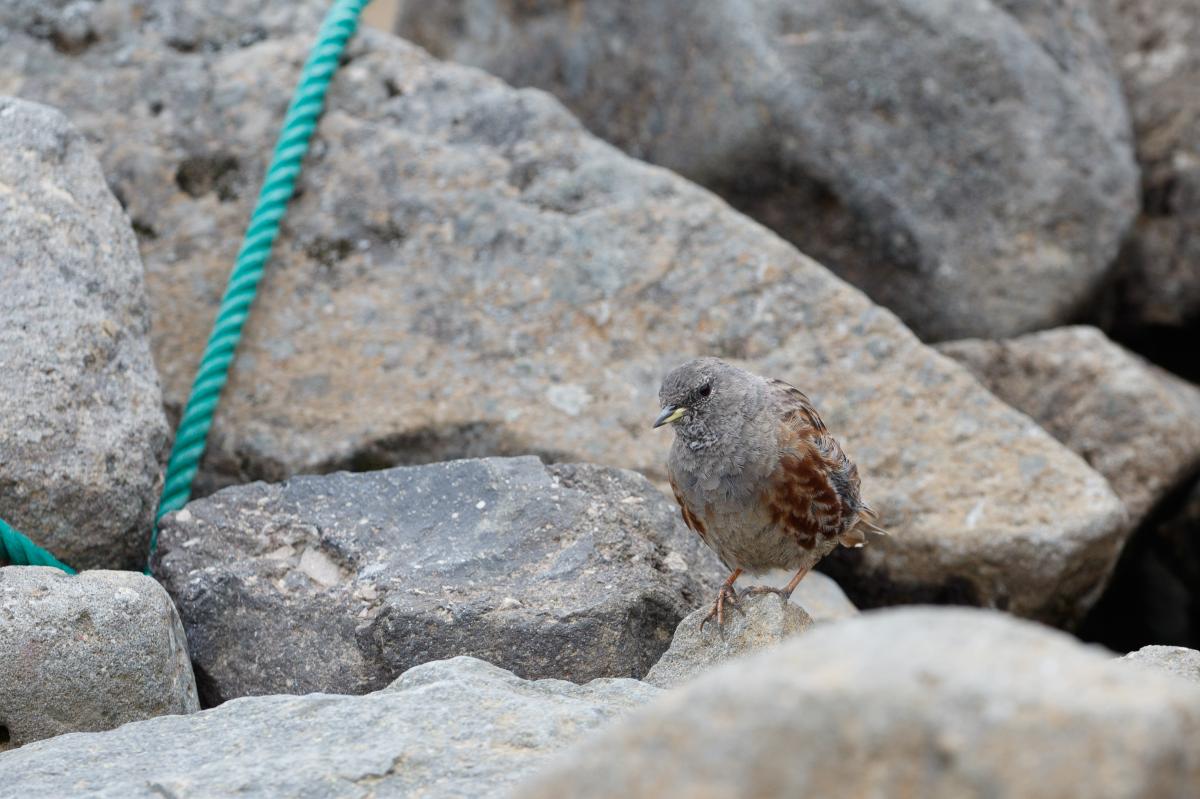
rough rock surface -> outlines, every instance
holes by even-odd
[[[69,735],[0,755],[0,798],[82,796],[110,799],[171,796],[318,797],[323,799],[493,796],[528,774],[553,753],[620,713],[653,700],[660,691],[635,680],[598,680],[583,686],[555,680],[527,681],[471,657],[416,666],[384,690],[365,696],[271,696],[243,698],[198,714],[130,724],[108,733]]]
[[[670,688],[683,684],[724,661],[773,646],[812,627],[814,622],[811,616],[798,605],[783,601],[778,595],[749,596],[737,604],[726,606],[727,614],[723,628],[717,629],[714,618],[701,630],[700,625],[711,610],[708,606],[701,607],[680,622],[670,646],[646,676],[646,682],[662,688]]]
[[[96,570],[72,576],[51,567],[0,567],[0,750],[69,732],[106,730],[129,722],[163,715],[191,713],[199,710],[197,692],[182,626],[169,597],[153,579],[139,573]],[[0,765],[1,784],[10,783],[10,770]]]
[[[143,564],[157,494],[159,467],[168,436],[159,385],[150,351],[142,266],[128,220],[113,196],[85,139],[56,110],[20,100],[0,97],[0,321],[0,517],[76,568],[104,566],[131,567]]]
[[[545,466],[534,457],[461,461],[364,473],[293,478],[285,484],[234,487],[192,504],[164,520],[154,570],[179,605],[207,704],[245,695],[273,693],[362,693],[380,688],[415,664],[462,654],[476,655],[527,678],[556,677],[580,682],[597,677],[642,677],[667,647],[679,621],[719,583],[715,563],[699,539],[684,528],[672,503],[639,474],[583,465]]]
[[[1083,1],[1008,0],[964,4],[950,0],[744,0],[526,4],[489,0],[431,3],[405,2],[396,30],[444,57],[481,67],[519,85],[551,90],[596,133],[638,157],[660,164],[708,186],[893,309],[926,340],[975,336],[1002,337],[1067,321],[1100,284],[1136,212],[1137,180],[1128,117],[1103,35]]]
[[[979,610],[922,608],[883,611],[816,628],[767,652],[729,663],[678,689],[565,754],[550,770],[515,792],[527,798],[644,797],[888,796],[1021,798],[1062,797],[1185,797],[1200,783],[1200,753],[1193,744],[1200,732],[1200,690],[1175,677],[1126,667],[1100,649],[1083,646],[1069,636],[1001,614]]]
[[[1184,647],[1153,645],[1149,645],[1122,657],[1120,662],[1137,664],[1142,666],[1182,677],[1193,683],[1200,683],[1200,651]]]
[[[1002,341],[966,340],[939,345],[939,350],[972,371],[996,396],[1028,415],[1104,475],[1130,510],[1131,521],[1138,522],[1170,491],[1200,468],[1200,389],[1114,344],[1098,329],[1080,326],[1045,331]]]
[[[617,464],[661,479],[668,436],[649,430],[662,374],[692,354],[718,354],[802,386],[863,472],[866,493],[896,534],[855,561],[842,584],[858,599],[943,599],[1006,606],[1017,613],[1063,622],[1086,609],[1121,543],[1120,505],[1101,478],[1023,417],[998,402],[957,366],[924,347],[895,317],[711,195],[666,171],[635,162],[592,137],[557,102],[539,91],[517,91],[476,70],[442,63],[396,38],[364,29],[337,78],[222,400],[202,473],[206,484],[489,454],[539,453],[549,459]],[[173,47],[147,22],[114,41],[97,25],[94,43],[74,56],[14,28],[0,49],[0,87],[57,103],[95,137],[107,172],[139,230],[156,317],[153,338],[170,409],[183,401],[311,32],[216,50]]]
[[[1136,151],[1142,170],[1142,212],[1130,241],[1123,251],[1109,297],[1112,326],[1123,331],[1142,326],[1200,330],[1200,216],[1200,53],[1200,6],[1193,0],[1090,0],[1097,18],[1107,33],[1129,105],[1136,138]]]

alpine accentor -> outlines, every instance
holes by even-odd
[[[780,568],[797,570],[785,589],[752,587],[741,594],[773,592],[789,598],[802,578],[836,546],[861,547],[866,541],[866,532],[885,534],[873,521],[879,516],[861,499],[858,471],[829,433],[807,396],[788,383],[755,375],[714,358],[699,358],[683,364],[665,377],[658,396],[662,409],[653,426],[674,425],[675,437],[668,460],[669,479],[684,520],[731,570],[702,626],[714,616],[721,627],[725,603],[739,600],[732,586],[743,571],[753,574]]]

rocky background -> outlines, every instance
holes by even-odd
[[[1046,0],[957,3],[922,0],[402,1],[375,5],[343,58],[217,414],[192,503],[164,520],[149,575],[140,574],[168,447],[294,85],[327,4],[316,0],[15,0],[0,8],[0,517],[85,573],[0,566],[0,796],[178,796],[1194,796],[1200,774],[1200,230],[1200,4],[1190,0]],[[854,460],[891,537],[828,559],[786,604],[768,594],[732,614],[722,634],[698,626],[724,573],[662,491],[669,434],[649,430],[663,373],[697,354],[714,354],[803,387]]]

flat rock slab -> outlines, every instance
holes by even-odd
[[[167,437],[161,394],[149,344],[149,325],[142,266],[128,218],[113,195],[84,136],[58,111],[38,104],[0,96],[0,450],[0,517],[74,567],[143,567]]]
[[[192,713],[199,709],[196,687],[181,624],[167,593],[151,578],[134,572],[90,571],[73,577],[51,567],[0,567],[0,750],[71,732],[106,730],[130,722],[164,715]],[[0,792],[6,789],[13,776],[1,766]]]
[[[179,605],[206,703],[213,704],[239,696],[272,693],[363,693],[381,688],[414,664],[465,654],[482,657],[527,678],[556,677],[582,682],[597,677],[642,677],[667,647],[679,621],[713,591],[721,576],[700,540],[683,527],[674,505],[644,478],[628,471],[581,465],[544,466],[537,458],[463,460],[367,473],[294,478],[281,485],[256,484],[223,490],[164,519],[154,571]]]
[[[701,626],[710,611],[709,606],[701,607],[683,620],[677,629],[669,648],[646,676],[646,682],[662,688],[671,688],[685,683],[724,661],[773,646],[812,627],[814,623],[813,618],[799,606],[776,595],[750,596],[736,604],[727,604],[724,626],[718,628],[714,619]]]
[[[893,309],[927,340],[976,336],[1003,337],[1068,321],[1101,282],[1137,210],[1137,181],[1128,114],[1103,33],[1083,2],[995,0],[964,3],[941,0],[646,0],[627,3],[515,3],[510,0],[474,0],[466,12],[427,2],[403,2],[397,31],[439,55],[486,69],[519,86],[535,86],[553,92],[595,132],[633,155],[666,166],[713,189]]]
[[[863,475],[864,491],[894,536],[848,560],[840,582],[860,605],[921,599],[985,604],[1056,622],[1071,622],[1087,608],[1111,568],[1124,533],[1121,505],[1102,478],[1030,422],[985,392],[964,370],[925,347],[896,318],[715,196],[664,170],[632,160],[592,136],[553,99],[537,90],[518,91],[477,70],[444,63],[389,35],[362,29],[336,79],[218,412],[201,476],[205,487],[343,468],[363,469],[468,456],[536,453],[549,460],[615,464],[663,480],[668,436],[650,430],[661,376],[689,356],[714,353],[808,391]],[[167,10],[116,23],[98,12],[86,18],[93,44],[77,53],[62,52],[24,28],[12,29],[0,50],[0,86],[61,105],[94,137],[110,180],[124,199],[141,238],[155,315],[154,346],[171,409],[183,402],[313,30],[298,22],[296,35],[240,42],[223,38],[229,20],[186,3],[202,46],[180,46],[161,29]]]
[[[1028,415],[1107,478],[1130,511],[1131,523],[1139,523],[1166,495],[1200,468],[1200,388],[1184,381],[1114,343],[1095,327],[1077,326],[1049,330],[1001,341],[965,340],[938,345],[940,350],[973,372],[998,397]]]
[[[805,796],[823,797],[908,796],[936,799],[1033,799],[1084,796],[1105,799],[1191,797],[1200,781],[1200,688],[1173,676],[1128,667],[1062,633],[990,611],[924,608],[882,611],[816,628],[776,648],[722,665],[566,752],[546,773],[519,787],[512,795],[537,799],[688,797]]]
[[[135,797],[320,797],[326,799],[377,797],[471,798],[496,795],[540,765],[548,756],[616,716],[653,699],[660,691],[636,680],[598,680],[583,686],[556,680],[526,681],[482,661],[464,657],[415,667],[382,691],[357,697],[324,695],[248,697],[197,714],[130,724],[108,733],[69,735],[0,755],[0,798],[83,796],[116,799]]]

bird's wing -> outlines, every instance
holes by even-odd
[[[837,538],[843,546],[856,547],[866,542],[864,528],[882,531],[869,521],[878,517],[861,499],[859,472],[829,432],[808,397],[796,388],[782,381],[772,379],[770,383],[774,408],[780,418],[779,465],[772,474],[765,499],[773,522],[788,531],[804,548],[814,548],[821,539]]]
[[[700,516],[690,508],[678,486],[674,475],[668,470],[668,479],[674,496],[681,510],[681,515],[687,527],[697,533],[701,539],[708,543],[706,526]]]

